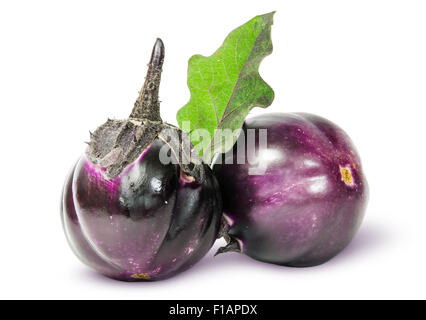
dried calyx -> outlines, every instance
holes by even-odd
[[[124,120],[114,120],[108,119],[106,123],[97,128],[95,132],[91,133],[89,145],[86,154],[90,161],[104,170],[106,176],[111,179],[117,177],[125,167],[135,161],[150,144],[157,138],[162,139],[176,157],[183,171],[197,179],[202,179],[203,172],[200,160],[187,156],[191,153],[192,145],[188,152],[183,152],[182,143],[184,137],[180,129],[172,125],[162,122],[160,115],[159,89],[165,52],[164,44],[161,39],[157,39],[152,52],[145,81],[128,119]],[[171,140],[170,136],[179,138]]]

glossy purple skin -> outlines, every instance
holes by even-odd
[[[232,224],[229,234],[240,242],[244,253],[257,260],[282,265],[300,267],[313,266],[326,262],[346,247],[354,236],[362,221],[368,200],[368,186],[361,167],[360,159],[352,142],[345,132],[330,121],[315,115],[303,113],[273,113],[255,117],[246,121],[244,129],[267,129],[267,150],[259,152],[257,159],[267,165],[266,173],[259,175],[248,175],[249,169],[259,165],[244,164],[215,164],[214,170],[222,190],[225,215]],[[231,156],[236,159],[236,145],[233,150],[225,155],[229,162]],[[256,133],[257,150],[259,139]]]
[[[179,166],[174,164],[162,165],[157,154],[164,143],[157,138],[137,161],[128,166],[116,179],[109,180],[104,177],[101,168],[95,166],[84,156],[79,160],[66,182],[64,189],[61,215],[65,232],[70,245],[77,256],[85,263],[97,271],[109,277],[126,281],[150,281],[168,278],[190,267],[203,257],[212,246],[216,238],[220,224],[221,210],[221,200],[217,182],[210,169],[206,167],[206,179],[201,185],[181,172]]]

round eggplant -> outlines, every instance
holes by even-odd
[[[357,151],[347,134],[335,124],[319,116],[303,113],[273,113],[254,117],[246,121],[237,143],[231,151],[216,159],[213,169],[219,181],[222,191],[224,207],[224,215],[230,227],[226,236],[229,242],[227,246],[220,249],[219,253],[229,251],[238,251],[258,260],[274,264],[298,267],[303,267],[319,265],[332,258],[347,246],[359,228],[363,218],[368,199],[368,187]],[[267,147],[262,147],[259,141],[261,132],[266,132]],[[246,143],[251,130],[256,143]],[[240,151],[247,148],[242,161]]]
[[[97,271],[109,277],[126,281],[150,281],[168,278],[190,267],[203,257],[212,246],[217,237],[221,221],[222,204],[219,187],[211,169],[200,161],[183,161],[182,138],[184,134],[177,128],[161,121],[159,110],[158,92],[164,55],[164,45],[158,38],[153,50],[146,80],[129,118],[125,120],[109,120],[92,134],[87,150],[74,167],[64,186],[61,215],[66,236],[72,249],[82,261]],[[179,138],[173,140],[172,135]]]

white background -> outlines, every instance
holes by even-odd
[[[247,1],[17,1],[0,2],[0,134],[1,140],[0,175],[0,298],[32,298],[195,299],[398,298],[426,298],[426,169],[425,165],[426,97],[426,1]],[[81,264],[70,250],[63,234],[59,216],[59,206],[62,184],[69,169],[84,149],[89,133],[108,118],[127,118],[143,82],[151,49],[156,37],[161,37],[166,45],[166,57],[161,88],[162,114],[164,120],[174,124],[176,111],[187,102],[186,71],[188,58],[195,53],[210,55],[219,47],[228,32],[255,16],[277,9],[273,31],[274,52],[261,65],[261,75],[275,89],[276,99],[268,111],[302,111],[320,114],[340,125],[353,139],[361,155],[371,190],[365,221],[355,239],[345,251],[328,263],[315,268],[295,269],[259,263],[237,253],[212,258],[213,250],[192,269],[169,280],[153,283],[123,283],[102,277]],[[267,112],[254,109],[252,114]]]

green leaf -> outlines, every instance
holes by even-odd
[[[227,37],[220,48],[212,55],[208,57],[195,55],[190,58],[188,68],[188,86],[191,94],[190,101],[178,111],[177,118],[178,123],[182,130],[189,132],[191,141],[205,162],[210,163],[214,154],[220,152],[225,152],[231,148],[237,139],[236,130],[240,129],[249,111],[254,107],[268,107],[274,99],[274,93],[271,87],[263,81],[258,72],[259,65],[264,58],[272,52],[271,30],[274,12],[257,16],[243,25],[232,31]]]

